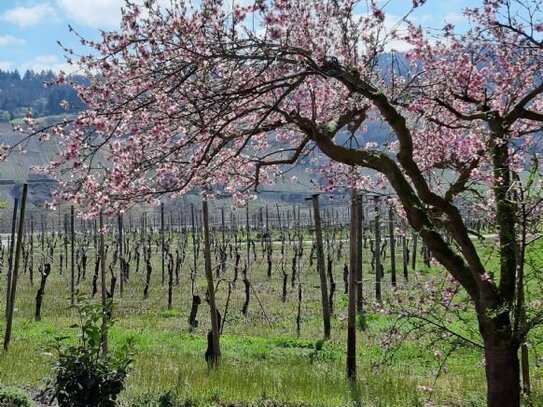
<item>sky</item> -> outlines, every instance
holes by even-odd
[[[18,70],[23,74],[28,68],[37,71],[47,70],[72,72],[74,68],[66,64],[63,52],[57,41],[61,41],[64,46],[85,53],[74,33],[69,32],[69,24],[86,39],[99,39],[99,29],[108,30],[115,29],[118,25],[124,0],[0,0],[0,70]],[[428,0],[412,17],[423,26],[440,27],[444,21],[457,25],[463,25],[462,9],[468,6],[472,7],[480,4],[482,0]],[[389,16],[387,22],[392,25],[411,6],[412,0],[378,0]],[[250,0],[232,0],[239,2],[246,2]],[[401,50],[401,44],[396,45]]]

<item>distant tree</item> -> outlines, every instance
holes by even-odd
[[[28,111],[32,111],[32,115],[36,117],[80,112],[84,107],[84,105],[73,87],[67,84],[52,87],[47,85],[51,84],[56,80],[56,75],[51,71],[45,71],[38,73],[27,69],[22,79],[17,71],[9,72],[0,71],[0,111],[8,112],[6,116],[3,112],[0,116],[0,121],[8,121],[13,118],[20,117],[25,117]],[[88,83],[85,77],[77,76],[72,76],[71,80],[78,84]]]
[[[4,110],[0,110],[0,122],[9,122],[11,118],[11,116],[9,112]]]
[[[482,7],[466,11],[471,27],[459,35],[449,24],[437,40],[410,23],[405,39],[412,46],[407,63],[384,51],[401,35],[385,23],[385,12],[373,2],[341,0],[286,0],[258,1],[226,11],[230,1],[204,0],[194,9],[188,2],[174,0],[170,10],[160,8],[155,1],[146,1],[144,8],[128,2],[118,31],[104,33],[102,42],[82,41],[98,54],[81,58],[78,63],[92,82],[86,87],[74,85],[88,108],[69,126],[59,125],[40,135],[61,137],[66,147],[61,159],[50,164],[49,171],[71,171],[70,184],[62,180],[58,200],[71,200],[86,207],[89,215],[126,208],[131,200],[154,200],[162,194],[176,195],[190,190],[227,191],[242,203],[250,188],[272,182],[286,167],[296,165],[316,149],[331,160],[322,167],[329,188],[360,183],[359,168],[368,168],[380,174],[393,188],[406,217],[436,258],[466,291],[474,305],[484,348],[489,407],[521,405],[518,351],[530,328],[541,321],[542,313],[530,310],[531,320],[520,325],[518,233],[518,191],[520,171],[538,162],[533,137],[543,124],[543,83],[541,79],[543,52],[541,3],[536,0],[482,0]],[[471,202],[485,208],[498,227],[500,267],[496,275],[490,273],[472,241],[462,209]],[[394,140],[384,148],[364,142],[364,122],[383,121]],[[415,8],[425,1],[412,1]]]

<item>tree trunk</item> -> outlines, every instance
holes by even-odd
[[[480,330],[483,337],[485,349],[485,369],[487,385],[487,403],[488,407],[520,407],[520,374],[518,352],[518,346],[511,338],[511,328],[508,315],[500,318],[508,320],[500,322],[495,319],[484,322],[480,322]]]

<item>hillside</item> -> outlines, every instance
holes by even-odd
[[[12,125],[20,123],[30,110],[33,116],[44,124],[51,124],[82,110],[84,106],[74,89],[67,85],[45,86],[55,80],[52,71],[37,73],[28,70],[22,77],[17,71],[8,72],[0,70],[0,143],[13,144],[20,140],[19,136],[12,131]],[[30,204],[39,206],[49,199],[56,184],[52,179],[37,173],[30,168],[44,165],[58,155],[59,147],[53,141],[43,142],[33,140],[24,147],[26,153],[14,152],[8,160],[0,164],[0,201],[12,202],[14,196],[18,196],[18,187],[27,180],[30,182]],[[268,202],[291,202],[300,201],[316,190],[318,181],[307,170],[310,164],[306,162],[287,172],[284,181],[272,186],[263,186],[260,190],[261,200]],[[389,132],[377,123],[370,123],[366,134],[357,137],[359,143],[376,142],[381,145],[389,141]],[[348,143],[348,134],[338,135],[338,143]],[[82,77],[71,78],[81,84],[89,80]],[[63,101],[67,102],[67,109],[60,106]],[[293,176],[297,181],[290,181]]]
[[[53,141],[40,142],[36,138],[24,146],[25,152],[14,151],[5,162],[0,162],[0,201],[7,201],[11,206],[14,196],[20,196],[20,187],[24,181],[29,181],[29,204],[32,206],[41,206],[43,202],[51,197],[51,193],[56,186],[56,182],[49,177],[42,175],[31,169],[36,166],[42,166],[46,164],[57,156],[59,152],[59,147]],[[0,143],[5,144],[14,144],[20,140],[20,136],[13,132],[11,124],[4,123],[0,123]]]

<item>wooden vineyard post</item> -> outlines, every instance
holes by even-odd
[[[409,257],[407,239],[407,231],[405,231],[403,236],[402,239],[402,243],[403,265],[403,269],[404,281],[408,283],[408,267]]]
[[[357,257],[356,255],[357,265],[356,269],[357,275],[357,312],[359,320],[359,326],[362,330],[364,328],[363,307],[363,224],[364,218],[363,195],[359,194],[356,201],[357,219],[356,217],[357,225]]]
[[[41,249],[42,253],[44,252],[45,242],[45,222],[44,215],[43,212],[40,216],[41,235],[40,237],[41,245]]]
[[[71,265],[70,263],[71,279],[70,283],[71,291],[71,305],[73,306],[75,303],[75,290],[76,292],[75,285],[75,222],[74,207],[75,206],[71,205],[70,210],[70,229],[71,251]]]
[[[209,225],[208,201],[204,199],[202,204],[204,229],[204,262],[207,285],[207,293],[210,307],[211,331],[210,330],[211,338],[208,333],[208,352],[206,352],[206,359],[211,367],[217,364],[220,358],[220,342],[219,338],[220,332],[220,326],[219,317],[216,306],[215,295],[215,288],[213,278],[211,259],[211,249]]]
[[[109,313],[108,312],[106,278],[106,264],[105,258],[106,254],[105,249],[105,234],[103,218],[103,213],[100,211],[99,220],[99,248],[101,289],[102,315],[101,340],[102,350],[103,355],[108,354],[108,334],[107,330]]]
[[[411,255],[412,267],[411,265],[412,270],[415,270],[416,268],[417,247],[418,235],[415,231],[413,234],[413,247]]]
[[[216,272],[218,278],[226,272],[226,262],[227,258],[226,247],[225,226],[224,207],[221,207],[221,247],[219,251],[220,255],[220,267],[221,268],[217,267]]]
[[[18,201],[17,197],[14,201],[14,205],[12,219],[11,235],[10,242],[8,262],[7,281],[6,297],[6,301],[5,314],[6,320],[9,313],[10,306],[11,294],[12,274],[13,258],[15,243],[15,233],[17,225],[17,217]]]
[[[396,287],[397,283],[396,268],[396,254],[395,247],[394,224],[394,217],[393,208],[389,206],[388,218],[389,216],[389,235],[390,255],[391,277],[391,282],[393,287]]]
[[[265,235],[266,237],[265,242],[266,246],[267,272],[267,278],[271,280],[273,263],[272,260],[272,254],[273,254],[271,234],[269,226],[269,212],[268,205],[266,205],[265,210]]]
[[[282,224],[281,218],[281,214],[279,208],[279,206],[276,202],[277,217],[277,221],[279,229],[281,242],[281,247],[280,251],[281,255],[280,265],[282,276],[282,292],[281,299],[282,303],[286,303],[287,292],[287,288],[288,274],[285,269],[285,236]]]
[[[303,236],[301,228],[299,212],[299,206],[298,209],[298,218],[296,215],[296,208],[293,204],[293,219],[295,223],[295,233],[298,240],[297,249],[294,250],[294,257],[296,261],[295,267],[293,267],[293,282],[296,275],[295,283],[296,282],[298,290],[297,317],[296,316],[297,335],[300,336],[301,329],[302,315],[303,287],[301,279],[301,265],[303,249]]]
[[[382,300],[381,285],[382,276],[381,253],[381,241],[380,218],[379,196],[374,196],[375,224],[375,244],[374,248],[375,252],[375,289],[376,301],[380,304]]]
[[[172,253],[170,251],[170,246],[166,244],[165,248],[165,252],[164,256],[168,258],[168,263],[167,267],[168,271],[168,310],[171,310],[173,305],[173,293],[174,271],[174,261]]]
[[[194,204],[191,203],[190,208],[191,206],[191,233],[192,237],[193,259],[193,267],[191,273],[191,290],[193,297],[195,294],[195,282],[197,271],[197,251],[196,234],[195,213]]]
[[[68,272],[68,215],[65,211],[64,214],[64,265],[65,265],[64,269]],[[60,270],[60,274],[62,274],[62,267]]]
[[[9,307],[6,318],[6,327],[4,339],[4,350],[8,351],[9,344],[11,339],[13,318],[14,306],[16,295],[19,265],[22,246],[22,241],[24,229],[24,220],[28,188],[28,184],[26,182],[23,186],[20,211],[16,244],[15,249],[15,255],[13,267],[11,275],[11,284],[9,292],[10,296],[9,303]]]
[[[120,212],[117,217],[118,223],[118,235],[119,243],[118,241],[119,249],[119,267],[120,273],[119,271],[120,283],[120,297],[123,298],[124,288],[124,284],[126,276],[125,273],[124,256],[123,249],[124,251],[123,238],[124,240],[123,231],[123,218]]]
[[[426,267],[430,267],[431,254],[428,245],[425,243],[424,242],[422,251],[423,255],[423,260]]]
[[[317,194],[312,195],[312,196],[316,243],[317,267],[320,278],[320,282],[322,306],[323,323],[324,331],[324,339],[328,340],[331,336],[330,308],[328,294],[328,287],[325,266],[323,238],[319,202],[319,195]]]
[[[357,240],[358,233],[357,229],[359,224],[358,220],[357,199],[358,199],[356,191],[354,189],[351,197],[350,224],[350,267],[348,291],[348,317],[347,340],[347,378],[351,381],[355,381],[357,376],[356,367],[356,307],[357,287],[356,283],[358,274],[357,271],[357,251],[358,247]]]
[[[161,270],[162,274],[161,277],[161,281],[162,287],[165,283],[165,239],[164,232],[165,234],[164,223],[164,204],[162,201],[160,204],[160,228],[161,250]]]
[[[33,284],[33,273],[34,259],[33,255],[34,243],[33,239],[34,235],[34,229],[33,216],[31,212],[30,219],[30,232],[29,241],[30,245],[29,250],[30,256],[29,254],[30,265],[28,269],[29,273],[30,283],[32,287]],[[53,253],[51,253],[51,262],[53,259]]]
[[[244,285],[244,293],[245,299],[242,308],[242,314],[247,315],[249,305],[250,301],[250,283],[248,277],[248,273],[250,265],[250,251],[251,243],[250,234],[249,211],[249,206],[247,202],[246,213],[246,231],[247,235],[246,239],[247,251],[247,257],[246,262],[242,270],[242,281]]]
[[[246,211],[246,230],[247,236],[246,240],[247,248],[247,268],[249,267],[250,259],[250,247],[251,243],[250,236],[250,232],[249,213],[249,205],[247,202]]]

